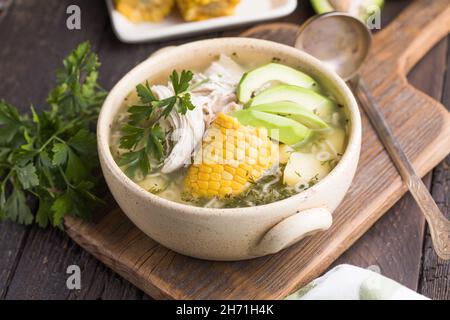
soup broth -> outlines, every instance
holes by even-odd
[[[302,72],[275,62],[261,65],[237,63],[235,57],[221,55],[203,70],[173,72],[170,79],[162,79],[159,84],[142,84],[127,96],[112,126],[110,141],[111,152],[122,170],[136,183],[147,191],[169,200],[190,205],[215,208],[245,207],[265,204],[281,200],[306,190],[321,180],[336,166],[343,154],[347,145],[349,121],[343,109],[319,82]]]

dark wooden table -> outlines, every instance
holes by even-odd
[[[100,81],[105,88],[109,88],[129,70],[156,50],[167,45],[175,45],[198,39],[237,35],[246,28],[204,34],[200,36],[149,44],[131,45],[120,43],[114,36],[104,1],[80,0],[14,0],[9,10],[0,14],[0,97],[26,111],[32,102],[38,109],[45,105],[45,98],[54,82],[54,69],[59,67],[63,57],[80,42],[88,39],[99,54],[102,64]],[[150,299],[144,293],[110,270],[82,249],[62,232],[49,229],[43,230],[35,226],[26,227],[3,221],[0,225],[0,299]],[[383,274],[433,299],[450,299],[450,263],[439,260],[433,251],[429,234],[424,219],[410,195],[406,195],[355,244],[335,264],[348,263],[363,267],[378,266]],[[413,70],[409,76],[411,82],[417,87],[450,108],[450,36],[440,42]],[[450,218],[450,156],[427,176],[425,180],[440,208]],[[66,27],[66,7],[74,2],[81,7],[82,30],[69,31]],[[70,291],[66,287],[67,267],[74,264],[80,266],[82,271],[81,290]],[[383,26],[393,19],[410,1],[388,0],[382,15]],[[294,13],[279,21],[300,23],[313,14],[307,0],[304,0]]]

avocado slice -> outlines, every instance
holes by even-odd
[[[318,116],[311,111],[311,110],[291,101],[280,101],[267,104],[264,104],[250,107],[249,111],[250,110],[254,110],[274,114],[282,115],[299,122],[300,123],[311,129],[325,129],[329,128],[328,124],[325,122]]]
[[[269,82],[275,81],[307,88],[314,90],[320,90],[317,82],[312,78],[306,74],[290,67],[281,64],[273,63],[269,63],[246,73],[245,73],[240,82],[237,89],[237,97],[241,103],[247,103],[255,92]]]
[[[241,124],[254,127],[263,127],[267,129],[271,138],[273,139],[289,145],[293,145],[303,141],[309,137],[312,131],[295,120],[273,114],[258,111],[249,109],[233,112],[231,115],[237,118]]]
[[[278,85],[260,93],[247,104],[247,107],[251,107],[256,105],[267,104],[280,101],[290,101],[298,104],[310,110],[323,119],[328,119],[331,115],[337,106],[335,102],[309,89],[291,85]]]

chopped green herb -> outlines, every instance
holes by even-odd
[[[220,200],[221,204],[221,207],[227,208],[246,207],[262,205],[282,200],[298,193],[294,188],[287,187],[282,181],[280,173],[275,173],[273,174],[267,175],[257,181],[250,180],[250,186],[245,191],[238,195],[233,197],[227,197]],[[202,207],[206,205],[212,199],[202,198],[195,198],[188,193],[183,193],[181,197],[183,201]],[[284,166],[280,166],[280,172],[284,172]],[[265,185],[270,183],[270,187],[265,190]],[[279,179],[276,183],[272,183],[275,179]]]
[[[313,177],[312,177],[308,183],[308,186],[311,187],[315,185],[319,180],[318,174],[317,174]]]

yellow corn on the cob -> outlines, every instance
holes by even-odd
[[[186,21],[195,21],[207,19],[215,17],[230,15],[234,13],[235,8],[240,1],[241,0],[177,0],[178,7],[181,14]]]
[[[241,194],[251,183],[259,178],[278,161],[279,154],[278,145],[269,140],[266,128],[257,128],[242,126],[236,118],[220,113],[205,134],[201,150],[194,156],[194,164],[189,168],[185,182],[185,190],[193,196],[209,198],[216,196],[220,198]]]
[[[135,23],[146,22],[157,22],[163,20],[170,12],[174,4],[174,0],[115,0],[116,9],[131,21]]]

